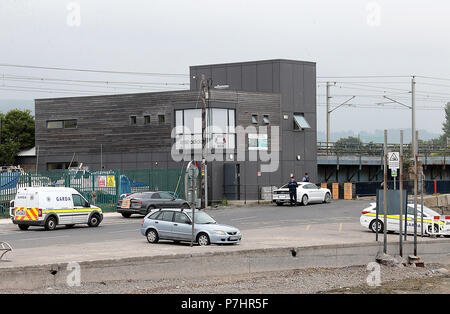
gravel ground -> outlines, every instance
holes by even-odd
[[[66,286],[50,287],[35,290],[31,293],[56,294],[74,293],[79,294],[116,293],[123,294],[173,294],[184,293],[189,294],[228,293],[232,294],[241,293],[259,294],[264,293],[272,294],[299,293],[400,293],[408,292],[412,293],[416,292],[425,293],[450,293],[450,276],[448,272],[450,265],[427,264],[425,268],[411,267],[393,267],[381,266],[381,287],[372,288],[367,285],[366,280],[370,272],[364,266],[358,266],[342,268],[315,268],[291,271],[259,273],[216,278],[189,280],[175,280],[121,281],[111,282],[82,284],[82,286],[70,288]],[[24,293],[24,291],[0,291],[0,293]]]

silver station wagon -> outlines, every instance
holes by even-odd
[[[145,217],[141,228],[141,232],[147,239],[149,243],[156,243],[160,240],[172,240],[178,242],[185,241],[190,243],[192,234],[192,209],[160,209],[150,213]],[[235,244],[240,242],[242,237],[241,232],[236,228],[230,226],[218,224],[214,219],[205,212],[196,210],[194,215],[195,219],[195,233],[194,231],[195,242],[202,246],[213,244]]]

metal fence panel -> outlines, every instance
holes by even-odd
[[[88,201],[105,210],[115,210],[116,205],[122,194],[127,194],[142,191],[167,191],[172,192],[181,198],[185,198],[185,179],[184,181],[185,171],[181,168],[176,169],[152,169],[119,171],[115,170],[92,172],[84,171],[57,171],[37,173],[11,172],[0,173],[0,216],[9,217],[9,211],[10,201],[14,200],[18,188],[25,187],[44,187],[48,186],[61,187],[72,187],[85,197]]]

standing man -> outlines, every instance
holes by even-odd
[[[290,197],[290,202],[291,206],[296,206],[297,204],[297,190],[298,184],[295,179],[293,175],[291,177],[291,181],[288,185]]]
[[[310,179],[308,173],[305,173],[305,176],[304,176],[302,181],[305,182],[310,182]]]

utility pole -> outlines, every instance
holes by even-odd
[[[201,87],[202,109],[202,150],[201,173],[201,210],[207,207],[205,195],[206,197],[206,183],[205,185],[206,180],[205,175],[206,177],[206,151],[207,147],[206,134],[206,113],[207,101],[209,98],[209,85],[204,74],[202,74],[201,79]]]
[[[327,82],[326,89],[327,106],[326,107],[327,115],[326,119],[327,123],[327,129],[326,133],[327,133],[326,137],[327,145],[327,150],[328,152],[330,141],[330,114],[331,116],[330,105],[331,100],[330,91],[331,83],[329,82]]]
[[[402,258],[403,256],[403,244],[402,240],[403,212],[403,206],[404,208],[403,201],[403,164],[404,160],[403,149],[403,139],[404,133],[402,129],[400,132],[400,159],[399,180],[400,206],[400,210],[399,235],[400,233],[399,242],[399,253]],[[407,213],[405,213],[405,218],[407,218]]]
[[[384,190],[384,202],[383,200],[384,208],[384,224],[383,228],[384,238],[384,253],[387,254],[387,161],[388,157],[387,150],[388,132],[386,129],[384,132],[384,182],[383,186]]]
[[[413,158],[417,153],[417,149],[416,144],[417,146],[416,131],[416,79],[414,75],[412,78],[412,87],[411,91],[412,95],[412,107],[411,105],[412,113],[412,139],[411,143],[412,153]]]
[[[415,141],[416,141],[414,145],[415,149],[414,158],[414,256],[417,256],[417,216],[418,190],[418,164],[417,145],[418,132],[416,133],[415,134]]]

